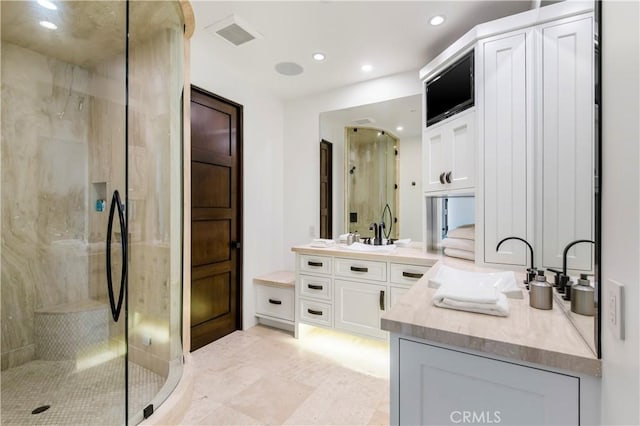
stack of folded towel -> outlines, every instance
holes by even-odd
[[[442,240],[442,247],[444,247],[444,255],[470,260],[475,260],[475,224],[469,224],[467,225],[463,225],[447,232],[447,237]]]
[[[499,316],[508,316],[509,312],[509,307],[506,295],[500,292],[496,285],[483,285],[472,282],[444,282],[438,289],[433,297],[433,303],[437,306],[446,308]]]

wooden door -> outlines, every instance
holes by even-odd
[[[332,144],[326,140],[322,140],[320,144],[320,238],[332,239]]]
[[[241,182],[241,151],[242,107],[192,86],[191,95],[191,130],[192,170],[191,175],[192,197],[191,245],[192,251],[191,266],[192,270],[191,293],[191,351],[201,347],[221,337],[241,328]]]

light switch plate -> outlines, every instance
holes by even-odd
[[[624,340],[624,285],[614,280],[607,280],[605,305],[606,303],[606,308],[605,320],[611,330],[616,337],[621,340]]]

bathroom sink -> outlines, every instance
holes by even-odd
[[[492,287],[497,286],[497,288],[509,298],[516,299],[523,299],[522,289],[518,285],[515,275],[512,271],[492,272],[476,272],[457,269],[445,265],[441,265],[435,275],[429,279],[429,287],[434,288],[439,288],[442,284],[451,282],[454,283],[472,283],[479,286],[487,286]]]
[[[365,244],[358,242],[342,247],[343,249],[352,251],[361,252],[382,252],[382,253],[394,251],[397,247],[394,245],[373,245]]]

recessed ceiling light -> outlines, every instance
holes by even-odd
[[[372,71],[373,68],[372,65],[368,64],[364,64],[366,65],[362,65],[361,69],[365,72],[369,72]]]
[[[445,20],[445,18],[444,17],[440,15],[436,15],[431,18],[430,21],[429,21],[432,26],[437,26],[442,24]]]
[[[403,130],[403,126],[397,126],[396,129],[397,131],[401,131]]]
[[[59,27],[53,23],[48,21],[40,21],[39,24],[43,27],[51,30],[55,30]]]
[[[41,6],[48,9],[53,10],[57,10],[57,6],[52,2],[48,0],[37,0],[37,3]]]
[[[320,52],[314,52],[312,56],[314,60],[319,62],[325,60],[326,56],[324,53]]]

